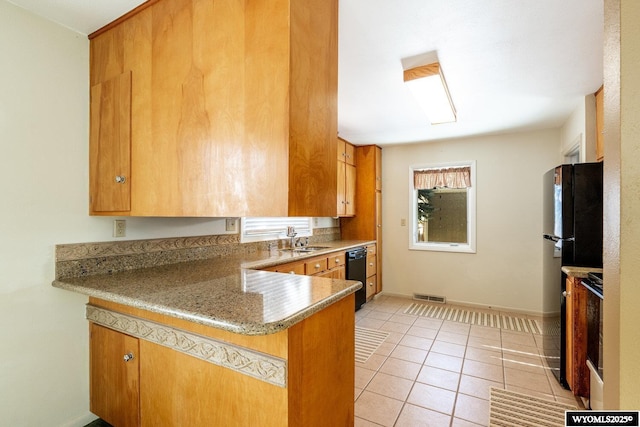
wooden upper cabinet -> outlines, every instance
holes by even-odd
[[[382,190],[382,152],[379,147],[376,149],[374,149],[375,173],[375,188],[378,192]]]
[[[289,216],[337,216],[336,208],[337,192],[337,128],[338,0],[290,0],[291,17],[290,88],[290,111],[289,124],[290,128],[289,143]]]
[[[346,162],[346,157],[347,153],[346,152],[346,148],[347,142],[341,138],[337,138],[337,160],[344,162]]]
[[[356,187],[355,204],[357,211],[355,217],[351,218],[344,218],[341,222],[341,231],[343,239],[355,239],[376,240],[379,235],[381,228],[381,192],[377,189],[382,187],[378,178],[380,170],[381,148],[374,145],[356,146]],[[378,244],[378,250],[380,251],[382,245]]]
[[[133,13],[91,36],[91,87],[129,71],[131,75],[131,129],[130,216],[335,216],[336,183],[337,81],[337,0],[277,0],[265,2],[174,0],[158,0],[142,6]],[[99,124],[92,113],[92,135]],[[109,214],[109,209],[99,212],[92,209],[92,213]]]
[[[345,163],[355,166],[356,164],[355,146],[349,143],[345,143]]]
[[[339,153],[337,164],[337,215],[342,217],[355,215],[356,211],[355,195],[356,191],[356,183],[355,148],[352,144],[348,143],[340,138],[338,138],[338,149],[342,154]]]
[[[90,213],[108,212],[113,213],[128,213],[130,209],[130,179],[131,119],[131,72],[126,72],[91,87],[90,98],[91,129],[90,144]]]
[[[604,93],[603,86],[595,93],[596,105],[596,161],[603,161],[604,159]]]

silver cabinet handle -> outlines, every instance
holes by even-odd
[[[133,353],[128,353],[123,356],[124,362],[128,362],[134,359],[134,357]]]
[[[126,183],[126,176],[122,175],[119,175],[115,177],[115,182],[121,184],[122,184]]]

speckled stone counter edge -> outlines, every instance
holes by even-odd
[[[349,285],[345,280],[345,287],[341,290],[322,300],[299,311],[291,316],[281,319],[276,322],[258,324],[238,322],[232,324],[218,321],[209,317],[200,315],[195,312],[183,312],[169,307],[149,304],[134,298],[123,297],[110,293],[103,292],[68,283],[63,280],[57,280],[52,283],[54,287],[83,294],[92,297],[168,316],[243,335],[268,335],[287,329],[305,319],[360,289],[362,285],[358,283]]]
[[[568,266],[562,266],[562,271],[569,276],[579,278],[587,278],[589,272],[598,273],[602,273],[603,269],[601,268],[582,267]]]

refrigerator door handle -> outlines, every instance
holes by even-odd
[[[543,238],[547,240],[550,240],[554,242],[563,241],[575,241],[575,239],[574,237],[566,238],[561,238],[557,236],[548,234],[543,234]]]

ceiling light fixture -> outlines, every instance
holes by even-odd
[[[435,124],[447,123],[456,121],[456,114],[439,62],[437,62],[404,70],[404,81],[427,115],[432,125]]]

